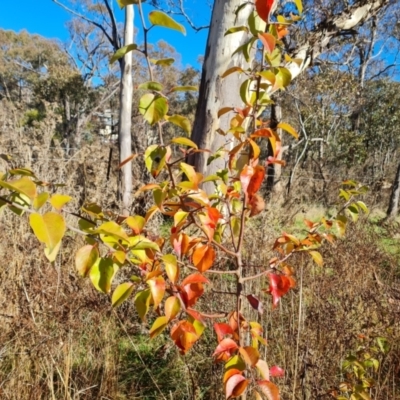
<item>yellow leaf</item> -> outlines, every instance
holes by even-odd
[[[61,211],[62,207],[67,203],[72,200],[72,197],[65,195],[59,194],[55,194],[51,197],[50,201],[51,205],[56,209],[59,211]]]
[[[153,324],[152,328],[150,330],[150,338],[152,339],[160,334],[166,327],[168,323],[168,321],[167,317],[163,316],[159,317],[158,317]]]
[[[323,264],[323,259],[321,255],[318,251],[312,251],[314,250],[310,251],[309,252],[309,253],[317,265],[322,266]]]
[[[134,284],[131,282],[126,282],[117,286],[117,287],[113,293],[112,298],[112,307],[116,307],[123,303],[131,294],[134,288]]]
[[[65,233],[66,227],[65,221],[62,215],[53,212],[49,212],[43,215],[35,213],[30,215],[30,225],[39,241],[45,244],[51,254],[54,249],[59,243],[63,237]]]

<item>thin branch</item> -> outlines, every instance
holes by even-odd
[[[115,51],[119,49],[118,43],[114,42],[112,37],[111,37],[103,26],[95,21],[73,10],[57,0],[51,0],[55,3],[70,13],[94,25],[100,29],[113,47]]]

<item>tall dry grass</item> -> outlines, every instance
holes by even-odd
[[[49,264],[43,254],[43,250],[31,232],[25,217],[2,213],[0,219],[0,398],[6,400],[43,399],[84,400],[105,399],[121,400],[134,399],[224,399],[220,382],[223,366],[212,363],[211,356],[216,344],[211,325],[187,357],[181,357],[165,334],[152,341],[148,339],[148,327],[140,324],[132,302],[128,302],[114,312],[105,296],[96,292],[89,282],[78,277],[74,270],[74,253],[84,242],[72,233],[65,238],[60,255],[54,265]],[[341,380],[340,365],[345,356],[355,349],[360,334],[372,339],[378,335],[389,338],[391,348],[376,376],[376,384],[371,397],[376,400],[400,400],[400,281],[399,260],[382,250],[381,236],[376,234],[369,223],[362,221],[358,226],[351,225],[346,239],[325,247],[322,253],[325,260],[325,267],[316,267],[306,256],[298,255],[292,260],[299,286],[288,294],[274,311],[267,294],[264,299],[264,314],[260,316],[245,302],[245,313],[262,323],[268,340],[264,355],[271,365],[278,365],[286,370],[285,378],[278,380],[283,399],[294,400],[330,399],[332,389],[337,388]],[[1,152],[13,154],[13,166],[29,166],[44,180],[66,184],[61,190],[75,199],[70,208],[75,212],[84,201],[96,201],[106,208],[117,209],[115,159],[109,181],[107,177],[109,145],[97,141],[68,156],[54,138],[55,122],[48,118],[36,128],[22,129],[17,125],[18,111],[13,109],[9,123],[0,135]],[[310,204],[291,202],[279,209],[271,203],[269,209],[252,222],[246,237],[245,250],[249,275],[260,270],[274,254],[271,250],[274,239],[284,229],[301,230],[295,217],[300,211],[310,209]],[[228,310],[234,307],[234,297],[221,293],[235,291],[235,282],[228,277],[214,281],[200,305],[204,311]],[[246,283],[245,294],[254,293],[269,285],[265,279]],[[169,222],[159,219],[149,229],[159,233],[161,225]],[[136,186],[140,185],[143,171],[136,165]],[[136,208],[147,207],[144,197]],[[312,211],[316,214],[325,210],[319,206]],[[74,217],[68,216],[69,222],[75,224]]]

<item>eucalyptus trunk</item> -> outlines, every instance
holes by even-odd
[[[132,95],[133,91],[132,74],[132,52],[128,52],[120,61],[121,76],[120,87],[119,129],[118,131],[120,154],[120,163],[131,155],[132,149],[131,128],[132,106]],[[120,197],[122,201],[122,215],[129,215],[131,207],[132,179],[132,163],[128,162],[121,168],[120,185]],[[133,5],[127,5],[125,9],[124,47],[133,43],[134,35],[134,10]]]
[[[400,162],[399,164],[397,170],[395,179],[393,183],[391,197],[390,196],[389,206],[387,212],[387,219],[393,219],[398,215],[398,211],[400,195]]]
[[[226,156],[217,159],[207,166],[208,157],[229,142],[228,148],[233,147],[233,138],[232,134],[222,135],[218,133],[219,129],[225,132],[229,129],[229,122],[234,113],[227,113],[218,119],[218,111],[223,107],[240,107],[239,89],[244,77],[236,73],[232,74],[225,78],[220,78],[225,71],[234,66],[239,66],[246,70],[248,64],[241,54],[232,55],[237,48],[246,40],[246,34],[240,32],[224,36],[226,31],[233,26],[244,25],[252,8],[250,5],[240,11],[236,20],[235,10],[244,2],[240,0],[215,0],[212,15],[211,25],[208,37],[202,74],[199,97],[192,137],[200,148],[210,150],[212,153],[198,153],[192,162],[198,172],[208,175],[226,167]],[[204,188],[207,192],[211,192],[213,183],[207,183]]]

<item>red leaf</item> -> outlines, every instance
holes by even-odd
[[[247,193],[250,200],[252,197],[259,189],[260,188],[265,176],[265,169],[263,166],[257,165],[259,166],[254,167],[254,171],[251,177],[249,184],[247,188]]]
[[[274,12],[277,6],[278,2],[278,0],[256,0],[255,4],[256,6],[256,10],[261,19],[266,22],[269,22],[271,14]]]
[[[269,291],[271,294],[273,298],[273,307],[276,307],[281,297],[286,294],[289,290],[291,288],[292,284],[289,278],[285,276],[274,274],[269,274],[269,278],[270,282]]]
[[[245,390],[248,384],[248,380],[246,380],[241,374],[237,374],[232,376],[231,376],[226,383],[225,391],[226,393],[226,399],[229,399],[240,396]]]
[[[263,313],[263,306],[261,302],[256,296],[252,295],[247,295],[247,298],[251,306],[256,310],[257,310],[260,315],[264,314]]]
[[[184,292],[182,293],[183,295],[183,299],[186,306],[187,307],[193,306],[202,295],[204,293],[204,289],[202,283],[190,283],[192,284],[188,284],[183,287]]]
[[[267,396],[268,400],[278,400],[280,399],[279,390],[277,386],[271,382],[266,380],[258,381],[258,385],[262,393]]]
[[[284,369],[281,368],[277,366],[272,366],[270,369],[270,376],[273,377],[284,377],[285,372]]]
[[[219,344],[213,354],[213,356],[217,355],[220,353],[227,352],[225,351],[231,352],[239,347],[236,342],[229,338],[224,338]]]
[[[228,335],[233,335],[234,333],[232,329],[228,324],[224,323],[214,323],[214,329],[217,335],[218,341],[219,342],[221,342],[227,334]]]

